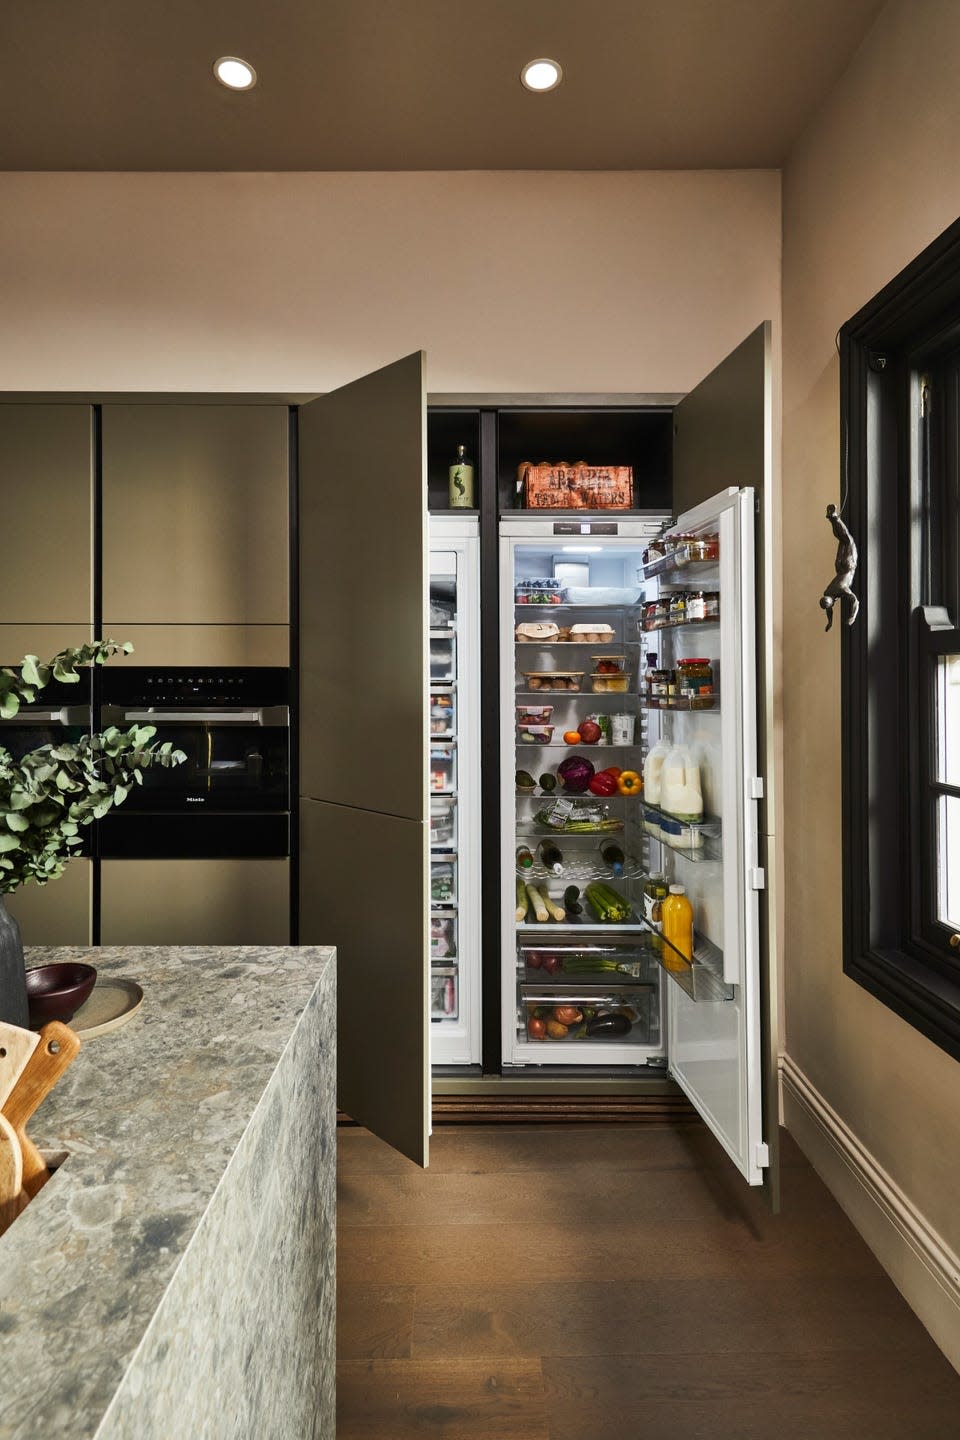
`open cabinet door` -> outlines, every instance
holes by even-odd
[[[426,420],[423,354],[417,353],[299,408],[300,851],[299,874],[300,942],[336,945],[338,956],[338,1101],[340,1108],[418,1164],[426,1165],[430,1109],[428,977],[427,586]]]
[[[669,990],[668,1054],[671,1071],[750,1185],[766,1185],[774,1209],[778,1204],[776,1069],[776,1011],[770,947],[761,902],[766,882],[762,759],[758,751],[765,646],[757,644],[764,631],[760,506],[769,503],[772,459],[772,405],[769,325],[762,325],[679,404],[676,414],[675,455],[676,533],[718,537],[717,581],[720,593],[719,660],[719,709],[712,726],[689,715],[682,738],[703,747],[711,777],[711,807],[722,821],[716,864],[694,867],[694,913],[704,915],[704,944],[722,970],[723,998],[697,1003],[675,984]]]

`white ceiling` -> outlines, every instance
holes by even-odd
[[[730,168],[779,166],[808,118],[848,63],[883,0],[151,0],[5,0],[0,5],[0,170],[366,170]],[[525,60],[545,55],[560,60],[566,78],[554,93],[534,96],[522,88],[517,75]],[[213,79],[211,65],[222,54],[240,55],[257,67],[260,83],[250,93],[230,93]],[[482,223],[481,217],[451,217],[452,223]]]

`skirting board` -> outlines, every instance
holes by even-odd
[[[960,1258],[947,1245],[789,1056],[783,1055],[780,1064],[785,1126],[952,1365],[960,1372]]]

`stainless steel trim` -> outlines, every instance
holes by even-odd
[[[40,710],[32,708],[21,710],[6,723],[16,724],[45,724],[56,723],[65,726],[87,725],[89,729],[90,719],[89,707],[65,707],[61,709]]]
[[[252,724],[263,726],[287,726],[289,722],[289,708],[284,706],[242,710],[214,707],[204,707],[191,710],[181,709],[170,710],[154,708],[124,710],[120,707],[104,707],[104,713],[116,717],[114,723],[169,723]]]

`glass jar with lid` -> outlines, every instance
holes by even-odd
[[[716,700],[714,688],[713,668],[709,658],[691,658],[680,659],[677,663],[677,704],[683,708],[698,709],[709,709],[714,707]]]

